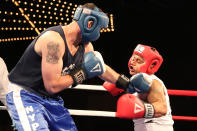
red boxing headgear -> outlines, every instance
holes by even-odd
[[[144,65],[141,66],[140,71],[140,72],[149,74],[153,74],[153,73],[157,72],[157,71],[161,65],[163,61],[163,58],[162,57],[156,49],[152,47],[140,44],[139,43],[133,52],[133,55],[136,54],[144,58],[145,62]],[[130,69],[131,63],[131,57],[128,64],[129,69]],[[151,68],[150,64],[151,65],[154,64],[154,67]]]

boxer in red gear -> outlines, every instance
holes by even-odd
[[[134,130],[137,131],[173,131],[173,124],[174,122],[172,118],[171,111],[169,96],[168,97],[167,89],[164,84],[163,81],[158,78],[154,73],[156,73],[160,67],[163,61],[162,57],[156,49],[152,47],[146,45],[138,44],[136,48],[135,48],[131,57],[128,64],[130,75],[134,75],[138,73],[144,73],[148,74],[149,78],[152,79],[152,83],[151,83],[149,91],[145,93],[137,93],[136,95],[142,102],[153,106],[154,112],[152,118],[147,118],[145,114],[141,119],[139,118],[133,119],[134,125]],[[147,112],[144,113],[146,114]],[[152,113],[151,111],[150,114]]]
[[[117,102],[117,109],[116,116],[122,118],[132,118],[134,123],[134,130],[137,131],[173,131],[173,126],[174,122],[172,119],[170,103],[169,98],[167,91],[167,89],[164,84],[154,73],[156,73],[160,67],[163,61],[162,57],[156,49],[152,47],[146,45],[138,44],[136,48],[135,48],[131,57],[128,63],[128,66],[130,74],[134,77],[135,76],[139,73],[143,74],[143,75],[145,79],[149,79],[151,81],[149,91],[144,93],[137,93],[137,91],[134,95],[130,94],[125,94],[119,97],[118,101]],[[119,88],[116,88],[115,84],[109,83],[110,82],[106,82],[102,85],[113,95],[118,95],[119,93]],[[136,97],[133,96],[135,95]]]

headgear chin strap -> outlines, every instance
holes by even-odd
[[[157,73],[157,71],[161,65],[163,61],[163,58],[162,57],[156,49],[152,47],[140,44],[138,44],[133,53],[133,55],[136,54],[144,58],[145,62],[144,65],[141,66],[140,71],[140,72],[150,74],[154,74],[156,71]],[[130,70],[131,62],[131,57],[128,64],[129,68]],[[154,64],[154,65],[152,68],[151,65]]]
[[[98,8],[95,8],[95,10],[92,10],[88,8],[77,7],[77,8],[74,15],[73,19],[76,20],[80,28],[82,36],[82,42],[85,43],[92,41],[93,41],[97,40],[100,36],[100,29],[103,28],[107,28],[108,22],[109,24],[109,19],[105,13],[99,11]],[[89,21],[91,20],[93,21],[93,25],[89,28],[88,27],[88,21]]]

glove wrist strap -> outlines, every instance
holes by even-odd
[[[86,81],[86,74],[84,70],[81,68],[80,67],[73,69],[70,73],[71,78],[72,76],[73,82],[74,80],[73,86],[77,86],[75,85],[82,83],[85,79]]]
[[[154,116],[154,109],[153,105],[148,103],[144,103],[145,108],[145,112],[144,117],[147,118],[153,118]]]
[[[116,86],[121,89],[126,90],[127,90],[129,84],[129,80],[126,76],[122,74],[122,76],[121,74],[116,82]]]

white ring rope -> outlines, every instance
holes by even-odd
[[[115,117],[115,112],[106,111],[102,111],[88,110],[80,110],[72,109],[68,109],[68,111],[69,111],[71,115],[82,116],[92,116],[107,117]],[[7,110],[6,106],[0,106],[0,110]]]
[[[80,110],[68,109],[71,115],[87,116],[91,116],[106,117],[115,117],[116,112],[115,114],[115,112],[105,111],[101,111],[87,110]]]
[[[0,106],[0,110],[7,110],[6,106]]]
[[[107,91],[103,86],[99,85],[90,85],[80,84],[75,87],[70,89],[75,89],[88,90],[101,91]]]
[[[68,88],[70,89],[74,89],[83,90],[87,90],[100,91],[107,91],[103,86],[97,85],[90,85],[81,84],[77,85],[77,86],[73,88]],[[0,106],[0,110],[5,110],[8,109],[4,106]]]
[[[72,109],[68,109],[68,110],[70,113],[70,115],[83,116],[90,116],[105,117],[116,117],[116,112],[104,111],[87,110],[80,110]],[[99,85],[90,85],[80,84],[73,88],[69,88],[72,89],[88,90],[99,91],[107,91],[103,86]],[[174,120],[178,120],[193,121],[197,121],[197,117],[189,116],[172,116]],[[5,106],[0,106],[0,110],[7,110],[7,107]]]
[[[71,115],[75,115],[86,116],[93,116],[108,117],[115,117],[115,112],[103,111],[86,110],[82,110],[68,109]],[[74,89],[87,90],[102,91],[107,91],[103,86],[99,85],[90,85],[81,84],[77,85],[77,86],[73,88],[68,88],[70,89]],[[6,106],[0,106],[0,110],[7,110]]]

